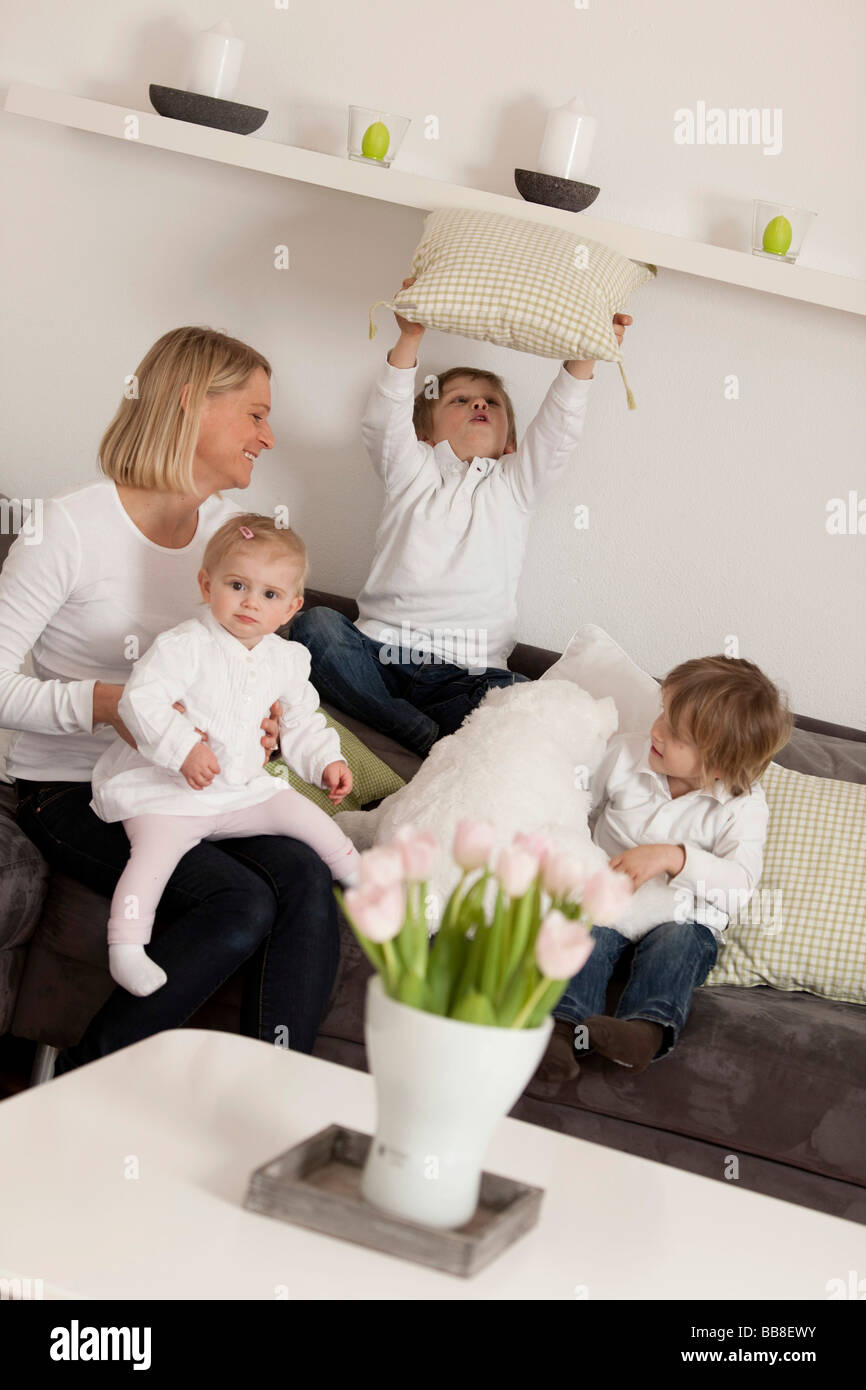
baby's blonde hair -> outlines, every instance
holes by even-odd
[[[99,445],[98,458],[103,473],[120,485],[194,495],[193,465],[199,434],[202,408],[207,396],[241,390],[258,367],[271,377],[271,367],[266,358],[245,343],[207,327],[188,326],[169,331],[151,347],[134,372],[135,391],[120,404]],[[182,387],[190,383],[185,410],[180,402]]]
[[[205,549],[201,567],[210,575],[225,567],[227,561],[235,552],[253,546],[269,546],[291,560],[298,570],[296,596],[302,596],[309,568],[306,548],[302,540],[292,528],[278,527],[273,517],[261,514],[246,513],[234,516],[217,530],[210,539]]]

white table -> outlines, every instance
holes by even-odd
[[[43,1279],[44,1298],[288,1299],[827,1299],[827,1281],[866,1271],[866,1227],[522,1122],[504,1119],[496,1131],[485,1167],[546,1188],[539,1225],[474,1278],[461,1279],[247,1211],[242,1206],[250,1171],[334,1121],[372,1134],[376,1108],[369,1075],[233,1034],[184,1028],[166,1032],[0,1103],[0,1276]]]

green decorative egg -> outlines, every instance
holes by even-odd
[[[780,215],[773,218],[764,229],[762,243],[763,250],[772,254],[785,255],[791,245],[792,237],[792,226],[785,216]]]
[[[379,160],[383,160],[387,154],[390,143],[390,133],[386,125],[380,120],[370,125],[365,132],[362,139],[361,152],[364,157]]]

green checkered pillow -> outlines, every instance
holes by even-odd
[[[429,214],[411,266],[416,282],[382,304],[425,326],[543,356],[569,360],[587,357],[619,364],[630,409],[636,408],[622,366],[621,352],[611,323],[614,315],[624,309],[632,292],[657,274],[656,266],[635,262],[582,235],[577,219],[573,231],[499,214],[447,208]],[[370,313],[370,338],[376,333],[372,306]]]
[[[771,986],[783,991],[802,991],[843,1002],[866,1003],[866,786],[811,776],[770,764],[761,780],[770,810],[763,877],[750,903],[730,919],[718,963],[707,978],[706,985]]]
[[[270,760],[266,765],[269,773],[282,779],[330,815],[347,810],[359,810],[370,802],[386,797],[405,785],[404,781],[368,748],[350,731],[320,708],[318,712],[323,715],[328,725],[336,730],[340,738],[343,757],[352,772],[354,789],[336,806],[331,802],[326,791],[303,781],[285,762],[281,756]]]

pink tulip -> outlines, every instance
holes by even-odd
[[[519,831],[514,837],[513,844],[522,848],[536,855],[539,865],[543,865],[555,850],[551,841],[545,836],[537,832],[529,834]]]
[[[393,838],[393,845],[402,856],[405,877],[411,882],[420,882],[426,880],[429,876],[439,852],[439,844],[432,832],[419,830],[416,826],[407,824],[399,828]]]
[[[633,892],[631,878],[626,874],[612,871],[608,866],[603,866],[587,883],[583,892],[583,912],[596,925],[612,926],[628,905]]]
[[[582,969],[594,947],[595,943],[589,932],[578,922],[566,918],[557,910],[551,910],[541,922],[536,943],[536,962],[542,975],[552,980],[569,980]]]
[[[359,860],[359,884],[360,888],[387,887],[402,882],[404,876],[403,857],[394,846],[379,846],[361,853]]]
[[[359,931],[373,942],[382,943],[392,939],[400,932],[404,921],[406,909],[406,893],[403,884],[346,889],[344,897],[347,912]]]
[[[519,846],[505,848],[500,851],[496,863],[496,874],[506,894],[511,898],[518,898],[526,893],[538,871],[539,863],[537,856],[525,848]]]
[[[588,878],[584,864],[572,854],[561,852],[551,856],[544,864],[542,881],[544,889],[550,897],[558,900],[575,895],[582,890]]]
[[[486,866],[494,845],[495,830],[491,822],[484,821],[474,821],[468,818],[460,821],[456,828],[453,845],[453,858],[460,868],[466,872]]]

